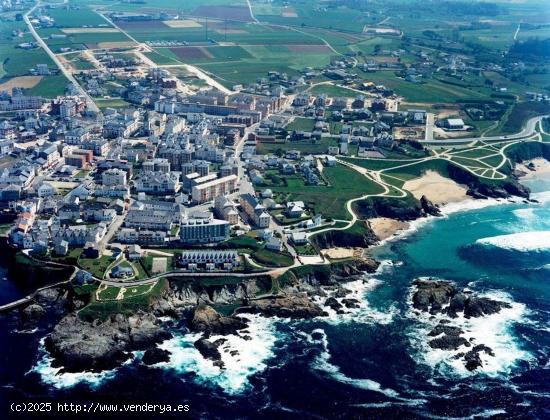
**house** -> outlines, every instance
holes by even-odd
[[[265,247],[269,250],[275,251],[278,252],[282,251],[283,247],[282,241],[278,238],[274,236],[271,236],[266,242]]]
[[[134,276],[134,272],[132,268],[128,266],[124,266],[118,265],[112,269],[110,273],[110,276],[116,278],[122,279],[126,279],[130,278]]]
[[[291,234],[291,241],[296,245],[306,244],[307,242],[307,237],[305,232],[295,232]]]
[[[267,213],[266,209],[255,197],[250,194],[244,194],[240,196],[240,203],[243,209],[253,224],[260,228],[264,228],[269,227],[271,220],[271,216]]]
[[[443,121],[442,124],[443,127],[449,130],[463,130],[464,128],[464,122],[462,119],[458,118],[450,118]]]
[[[62,240],[57,244],[55,245],[54,250],[55,254],[61,256],[63,256],[67,254],[68,253],[69,245],[67,241],[66,240]]]
[[[301,217],[305,210],[305,204],[301,201],[297,201],[295,202],[288,202],[286,206],[285,212],[288,217],[291,218],[297,218]]]
[[[44,183],[38,187],[37,192],[38,197],[43,198],[50,197],[56,194],[56,190],[55,189],[51,184],[47,183]]]
[[[140,259],[142,257],[143,253],[140,246],[136,244],[133,244],[128,246],[127,251],[127,258],[131,261],[136,261]]]

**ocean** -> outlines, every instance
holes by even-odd
[[[9,402],[20,401],[155,403],[189,404],[191,417],[216,418],[351,418],[548,418],[550,405],[549,327],[550,322],[550,177],[525,181],[539,203],[479,201],[446,206],[444,217],[416,221],[410,231],[376,249],[375,257],[383,262],[377,272],[345,285],[360,302],[360,307],[340,316],[327,307],[328,316],[310,321],[291,321],[250,315],[249,341],[232,335],[221,348],[226,368],[222,371],[203,358],[192,345],[198,336],[190,333],[179,323],[170,324],[174,337],[160,345],[172,353],[171,360],[148,368],[139,362],[142,353],[136,352],[134,360],[115,370],[98,374],[59,374],[42,348],[43,337],[56,321],[55,317],[46,320],[34,330],[20,331],[9,317],[0,318],[0,376],[2,380],[0,403],[4,412]],[[426,335],[439,320],[439,316],[417,315],[411,311],[411,284],[416,278],[433,278],[450,280],[478,295],[508,302],[510,306],[493,315],[469,319],[458,317],[451,322],[462,328],[467,338],[490,347],[495,355],[482,354],[483,367],[471,373],[456,356],[457,352],[432,349],[427,344]],[[12,290],[12,285],[4,284],[0,289]],[[18,418],[9,412],[7,418]]]

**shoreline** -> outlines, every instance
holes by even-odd
[[[406,222],[395,219],[387,218],[376,218],[368,219],[372,229],[380,239],[379,243],[370,248],[377,249],[385,245],[389,242],[403,238],[419,229],[422,225],[440,217],[445,217],[457,212],[477,210],[492,206],[506,204],[522,203],[526,200],[516,196],[512,196],[508,198],[495,198],[479,199],[464,195],[464,199],[460,199],[452,200],[440,205],[441,216],[429,216]],[[519,176],[518,182],[526,181],[547,180],[550,176],[550,161],[543,158],[536,158],[524,162],[517,167],[523,174]],[[434,179],[434,175],[429,175],[423,183],[427,188]],[[526,166],[533,162],[534,168],[530,169]],[[449,181],[457,186],[461,186],[453,181]],[[433,203],[438,203],[436,199]],[[377,235],[380,231],[381,236]]]

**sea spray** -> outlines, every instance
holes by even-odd
[[[209,340],[213,342],[219,339],[226,340],[218,349],[221,355],[221,359],[224,365],[223,369],[217,366],[210,360],[204,358],[194,346],[195,341],[201,338],[203,334],[176,334],[170,339],[158,346],[163,349],[168,350],[171,354],[169,362],[157,363],[154,367],[172,370],[183,375],[193,373],[195,382],[210,386],[214,385],[219,387],[229,394],[238,394],[250,388],[249,377],[264,370],[267,366],[267,361],[274,356],[274,345],[278,338],[276,332],[276,323],[274,319],[270,319],[255,315],[246,314],[241,316],[248,319],[249,323],[247,331],[232,335],[210,337]]]

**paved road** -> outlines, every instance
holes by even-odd
[[[433,134],[435,119],[435,115],[432,113],[427,113],[426,116],[425,141],[433,141],[434,139]]]
[[[87,108],[92,111],[100,113],[99,109],[90,96],[82,87],[70,71],[66,69],[54,53],[50,49],[44,41],[38,34],[34,28],[30,20],[29,15],[42,5],[39,0],[35,5],[35,6],[25,13],[24,20],[36,41],[44,50],[64,75],[76,88],[81,96],[86,97]]]

